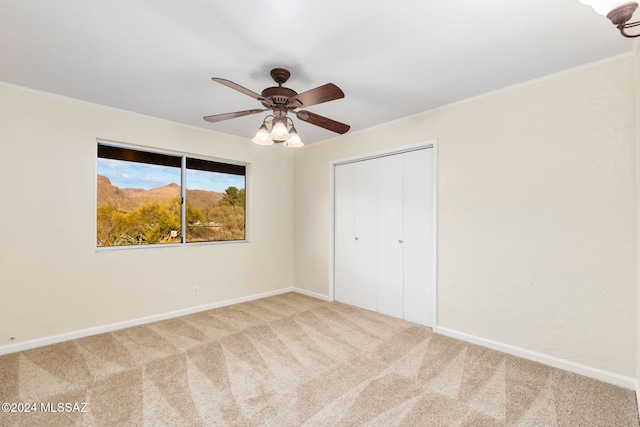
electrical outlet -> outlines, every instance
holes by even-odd
[[[199,296],[200,293],[199,288],[200,287],[194,286],[193,289],[193,296]]]

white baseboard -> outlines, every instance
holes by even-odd
[[[64,333],[46,337],[0,346],[0,355],[8,354],[40,347],[109,332],[182,316],[213,309],[282,294],[289,292],[295,292],[312,297],[328,301],[328,297],[323,295],[293,287],[281,289],[213,303],[135,319]]]
[[[294,292],[311,297],[325,301],[331,301],[330,297],[329,296],[310,291],[298,288],[292,288],[291,290]]]
[[[628,389],[637,391],[637,381],[633,378],[598,369],[533,351],[490,340],[471,335],[446,328],[436,326],[433,330],[437,333],[453,338],[468,342],[526,359],[530,360],[561,369],[581,375]]]

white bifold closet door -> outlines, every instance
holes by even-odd
[[[403,318],[404,282],[403,264],[404,254],[403,201],[404,196],[403,183],[403,155],[394,155],[371,160],[378,165],[378,210],[377,233],[379,237],[378,257],[375,265],[378,271],[378,304],[377,311],[392,316]]]
[[[340,207],[335,212],[335,258],[342,261],[335,264],[335,276],[342,283],[348,283],[349,286],[335,287],[335,296],[336,300],[371,310],[377,310],[378,299],[377,290],[369,284],[377,282],[377,269],[370,264],[371,260],[377,258],[377,183],[376,164],[367,162],[360,162],[336,167],[335,172],[335,183],[341,182],[335,189],[335,205]]]
[[[433,202],[432,149],[421,149],[414,151],[343,164],[335,166],[335,214],[335,269],[334,274],[335,300],[426,325],[432,326],[433,307]]]
[[[404,232],[404,319],[417,323],[434,327],[435,252],[434,237],[435,224],[434,211],[434,195],[435,187],[433,169],[433,149],[424,149],[404,154]]]

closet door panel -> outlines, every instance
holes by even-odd
[[[403,319],[403,196],[403,155],[393,155],[376,159],[378,163],[378,222],[377,226],[378,236],[378,312]]]
[[[378,212],[378,188],[377,161],[362,161],[354,163],[354,180],[355,184],[354,205],[354,230],[355,255],[354,259],[355,291],[358,295],[357,302],[353,304],[376,312],[378,303],[378,274],[376,266],[378,261],[378,236],[377,232]]]
[[[433,327],[433,297],[432,293],[434,276],[433,229],[434,220],[433,215],[433,149],[428,149],[404,153],[404,228],[405,232],[404,245],[404,318],[409,321]]]
[[[334,170],[334,246],[335,250],[334,273],[334,280],[335,300],[356,306],[358,295],[355,285],[355,272],[354,268],[355,258],[355,242],[354,238],[355,232],[354,226],[355,222],[355,206],[354,202],[355,186],[354,164],[337,165]]]

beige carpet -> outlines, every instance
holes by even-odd
[[[634,392],[432,333],[428,328],[338,303],[329,303],[292,293],[0,357],[0,402],[36,403],[36,413],[0,413],[0,426],[407,426],[639,426]],[[58,408],[57,403],[69,403],[68,410],[82,410],[82,402],[86,402],[85,412],[42,412],[43,407]]]

